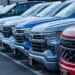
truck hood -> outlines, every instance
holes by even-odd
[[[20,23],[27,22],[35,20],[36,20],[40,17],[26,17],[24,18],[19,19],[15,20],[7,21],[2,25],[5,26],[11,26],[16,25]]]
[[[14,16],[12,17],[1,18],[0,20],[0,24],[4,24],[6,21],[10,21],[23,18],[22,16]]]
[[[49,22],[61,19],[62,18],[52,17],[43,17],[45,18],[41,17],[43,18],[39,18],[32,20],[30,20],[26,22],[21,23],[17,25],[16,24],[16,28],[31,28],[36,25],[43,23]]]
[[[32,28],[31,32],[49,32],[58,31],[59,28],[59,30],[62,29],[63,31],[64,27],[68,26],[72,26],[69,24],[73,24],[71,23],[75,24],[75,19],[73,18],[69,19],[71,18],[67,19],[58,20],[53,22],[43,23],[45,24],[39,24],[39,25]]]

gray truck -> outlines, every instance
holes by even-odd
[[[58,65],[60,53],[61,52],[60,41],[60,36],[63,30],[68,27],[71,26],[75,25],[75,19],[73,18],[69,19],[71,18],[67,19],[65,19],[52,22],[46,23],[33,27],[31,31],[30,38],[31,48],[30,46],[29,56],[30,64],[34,65],[38,63],[39,64],[40,64],[46,68],[48,70],[58,70],[59,69]]]

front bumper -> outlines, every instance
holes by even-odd
[[[61,75],[75,75],[75,64],[72,64],[67,62],[62,59],[61,59],[59,64],[60,66]]]
[[[14,48],[15,42],[15,41],[13,37],[12,36],[8,38],[2,38],[2,43],[9,47],[10,49],[14,49],[15,47]]]
[[[58,67],[58,65],[57,56],[55,55],[56,56],[51,56],[51,55],[47,57],[45,56],[48,55],[44,52],[45,53],[37,53],[31,50],[29,52],[30,59],[31,58],[43,65],[47,70],[58,70],[59,65]]]
[[[15,45],[15,49],[16,48],[26,56],[30,55],[29,54],[29,50],[25,50],[25,48],[23,46]]]

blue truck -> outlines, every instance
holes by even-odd
[[[2,18],[0,19],[0,26],[2,26],[7,21],[19,20],[19,19],[22,19],[29,15],[30,16],[30,14],[33,15],[34,14],[33,12],[34,12],[34,9],[35,9],[35,11],[38,10],[37,12],[34,13],[37,13],[40,12],[43,8],[42,9],[36,9],[43,6],[43,5],[41,2],[40,4],[37,4],[31,7],[26,11],[25,12],[18,16],[6,17],[6,18]],[[31,11],[31,10],[33,10]],[[1,31],[1,29],[0,30]],[[30,13],[29,13],[30,12]],[[0,28],[1,28],[1,27]]]
[[[35,21],[40,20],[44,19],[43,18],[43,17],[38,18],[40,17],[27,17],[22,19],[10,21],[5,22],[1,28],[1,32],[2,30],[1,35],[1,36],[3,43],[7,44],[7,47],[9,45],[10,49],[12,47],[14,46],[10,46],[11,45],[9,40],[12,36],[12,33],[9,33],[13,31],[12,30],[13,26],[15,28],[16,25],[20,23],[24,22],[28,23],[30,20],[30,22],[34,20],[34,21],[37,20]],[[53,3],[49,4],[51,3],[43,3],[43,5],[41,4],[42,5],[40,9],[43,10],[41,8],[48,6],[49,5],[48,9],[49,8],[51,8],[51,4]],[[61,2],[55,2],[53,6],[52,4],[53,9],[55,4],[55,7],[61,4],[59,3]],[[9,44],[8,43],[7,41],[9,41]],[[47,8],[43,9],[45,10]],[[4,37],[5,38],[2,37],[3,35]],[[51,10],[50,9],[50,11],[51,11]],[[45,19],[46,19],[46,18],[45,17]],[[9,29],[11,30],[8,30]],[[11,35],[10,36],[10,34],[11,34]]]
[[[46,4],[46,3],[40,3],[35,5],[30,8],[27,11],[20,15],[20,16],[13,16],[13,17],[2,18],[2,19],[0,19],[0,31],[1,31],[1,33],[0,33],[0,38],[3,38],[3,34],[2,34],[2,27],[5,22],[9,21],[10,25],[13,23],[15,24],[19,22],[19,23],[25,21],[26,18],[26,16],[30,15],[29,16],[31,16],[34,15],[35,16],[35,14],[39,13],[40,11],[42,11],[44,8],[51,4],[49,3]],[[40,9],[37,8],[42,7]],[[14,21],[12,23],[10,21]],[[34,9],[36,12],[34,12]],[[17,22],[15,23],[15,22]],[[37,11],[36,10],[37,10]]]
[[[64,19],[52,22],[46,23],[33,27],[30,34],[30,42],[31,46],[29,52],[29,56],[30,64],[35,65],[36,64],[40,65],[39,64],[43,66],[45,69],[50,70],[58,70],[59,69],[59,65],[58,62],[59,64],[59,59],[61,51],[60,42],[60,36],[63,30],[68,27],[71,26],[75,25],[75,18],[66,18],[68,19]]]
[[[29,22],[25,22],[18,25],[16,26],[15,29],[13,30],[13,34],[15,39],[15,50],[17,55],[21,53],[22,54],[28,56],[29,53],[28,52],[29,52],[29,49],[31,45],[30,46],[29,37],[28,37],[30,33],[30,31],[35,26],[43,23],[46,23],[46,22],[52,22],[52,21],[56,21],[56,20],[65,19],[70,17],[70,18],[74,16],[71,16],[71,14],[70,14],[71,12],[69,12],[70,10],[67,10],[67,8],[74,7],[74,4],[71,4],[72,5],[66,6],[66,8],[63,9],[60,12],[55,15],[57,16],[58,14],[62,12],[63,13],[63,15],[60,14],[58,17],[51,17],[51,18],[48,17],[48,18],[45,18],[41,20],[29,21]],[[69,12],[69,15],[67,16],[67,14],[66,13]],[[64,14],[63,12],[65,12]],[[23,37],[25,37],[24,39]],[[72,14],[74,13],[75,14],[74,12]],[[63,3],[65,5],[64,3]],[[59,16],[61,16],[59,17]],[[65,9],[66,9],[66,10]]]

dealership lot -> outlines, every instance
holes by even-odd
[[[43,2],[38,1],[22,3],[16,3],[4,6],[1,6],[0,15],[0,75],[39,75],[75,75],[75,1],[73,0],[66,1],[68,0],[64,1]]]

